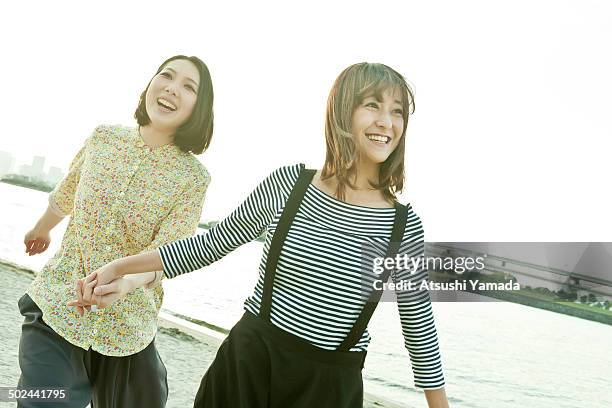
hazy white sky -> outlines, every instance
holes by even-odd
[[[423,219],[427,239],[434,241],[584,241],[612,241],[610,182],[611,95],[612,91],[610,44],[612,37],[612,8],[607,1],[352,1],[302,2],[186,2],[15,2],[1,11],[2,132],[0,150],[13,152],[22,163],[35,155],[46,155],[48,164],[65,167],[95,126],[102,123],[132,124],[137,99],[160,62],[177,53],[200,56],[210,67],[215,89],[215,131],[210,150],[200,157],[213,176],[202,219],[217,219],[229,213],[264,176],[278,166],[302,161],[316,168],[324,159],[323,118],[326,98],[334,78],[348,65],[360,61],[383,62],[403,73],[416,89],[416,112],[408,127],[407,186],[402,201],[411,203]]]

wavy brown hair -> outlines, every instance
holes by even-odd
[[[370,181],[371,186],[376,189],[382,190],[384,197],[391,202],[396,201],[396,194],[402,191],[404,182],[404,167],[405,137],[409,116],[413,114],[415,106],[413,91],[401,74],[384,64],[363,62],[349,66],[337,78],[331,90],[328,98],[325,125],[326,147],[326,158],[321,175],[322,181],[335,176],[338,183],[335,195],[339,199],[344,201],[346,185],[354,189],[353,181],[357,173],[356,165],[359,159],[351,129],[352,116],[356,108],[369,96],[379,97],[387,90],[399,91],[403,110],[404,126],[399,144],[386,160],[380,164],[379,178],[378,183]]]
[[[201,60],[194,56],[176,55],[163,62],[159,67],[155,75],[159,74],[166,65],[173,60],[182,59],[192,62],[196,67],[200,76],[199,88],[197,91],[197,99],[193,111],[188,119],[182,124],[178,128],[172,136],[173,144],[184,152],[191,152],[195,154],[200,154],[208,148],[212,139],[214,118],[213,109],[214,95],[211,77],[207,65]],[[140,126],[147,126],[151,121],[146,111],[146,93],[149,87],[151,80],[140,96],[138,105],[134,115],[137,122]]]

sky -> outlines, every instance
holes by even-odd
[[[415,89],[416,110],[408,125],[406,161],[406,187],[400,201],[410,202],[423,221],[427,241],[612,241],[610,180],[612,65],[609,48],[612,31],[612,4],[604,1],[421,1],[248,2],[86,2],[13,2],[2,8],[0,77],[2,81],[0,150],[13,153],[22,165],[36,155],[47,156],[47,164],[66,168],[85,139],[99,123],[134,125],[133,114],[139,96],[160,63],[173,54],[197,55],[209,65],[214,85],[215,132],[209,150],[199,157],[212,176],[202,220],[220,219],[241,202],[266,175],[279,166],[300,162],[320,168],[325,155],[323,125],[327,95],[335,78],[348,65],[363,61],[386,63],[402,73]]]

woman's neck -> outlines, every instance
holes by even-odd
[[[140,134],[143,140],[148,146],[153,148],[158,147],[172,143],[172,132],[166,130],[162,130],[157,128],[150,124],[145,126],[141,126],[139,129]]]
[[[370,181],[377,183],[379,180],[379,165],[375,164],[371,166],[357,166],[355,177],[351,181],[354,187],[345,185],[344,194],[344,201],[350,204],[360,205],[368,207],[389,208],[393,208],[393,203],[387,200],[382,191],[376,189],[371,186]],[[335,176],[325,180],[321,180],[319,171],[314,178],[313,183],[316,187],[332,196],[336,196],[338,182]]]
[[[354,177],[351,181],[356,191],[374,191],[371,185],[371,182],[378,183],[379,181],[379,171],[380,167],[379,164],[373,163],[362,163],[357,164]]]

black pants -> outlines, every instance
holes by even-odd
[[[366,352],[344,352],[324,350],[313,346],[304,340],[286,332],[250,313],[246,312],[241,319],[233,328],[218,350],[216,357],[203,378],[195,400],[194,407],[219,408],[328,408],[354,408],[363,406],[363,385],[361,373]]]
[[[90,349],[86,350],[73,345],[54,332],[43,320],[42,312],[30,297],[26,294],[19,301],[20,312],[25,318],[22,328],[19,349],[19,361],[21,372],[18,388],[60,388],[66,390],[66,401],[62,403],[58,402],[20,402],[18,406],[23,408],[38,407],[59,407],[84,408],[91,402],[93,408],[100,408],[165,407],[168,394],[166,370],[153,342],[140,352],[126,357],[113,357],[100,354]]]

